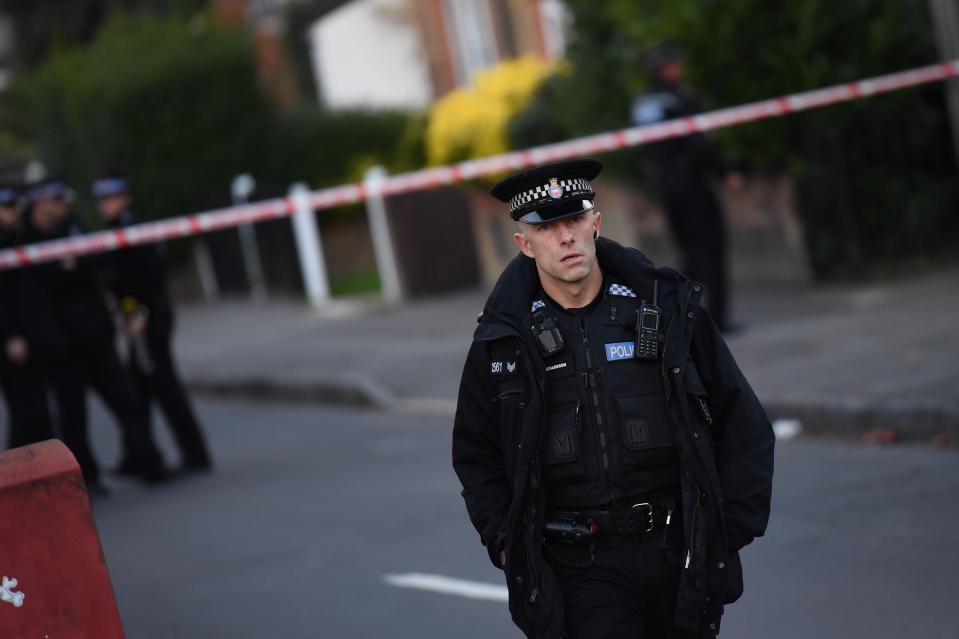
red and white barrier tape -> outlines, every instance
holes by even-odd
[[[666,139],[767,119],[939,81],[959,77],[959,59],[942,63],[844,84],[713,111],[660,123],[577,138],[566,141],[449,165],[389,176],[378,182],[343,185],[310,192],[308,196],[311,206],[317,210],[363,201],[370,195],[394,195],[433,188],[492,174],[522,169],[548,162],[623,149]],[[0,250],[0,271],[75,256],[104,252],[135,245],[188,236],[289,216],[294,210],[292,200],[287,197],[155,221],[121,229],[101,231],[74,237]]]

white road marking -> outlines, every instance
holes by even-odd
[[[393,575],[386,575],[382,578],[386,583],[397,587],[423,590],[473,599],[506,602],[508,601],[508,589],[504,586],[448,577],[444,576],[419,573],[408,573]]]
[[[787,419],[781,418],[774,421],[772,426],[776,439],[780,441],[786,441],[795,438],[800,434],[802,429],[801,422],[796,419]]]

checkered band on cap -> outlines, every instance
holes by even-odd
[[[626,286],[619,284],[613,283],[608,288],[608,294],[617,296],[621,296],[635,298],[637,297],[636,293],[630,288]]]
[[[592,193],[591,183],[587,180],[580,178],[572,178],[557,181],[556,185],[563,189],[563,193],[559,198],[555,198],[550,195],[549,191],[553,184],[547,183],[519,193],[511,198],[509,202],[510,208],[510,213],[526,208],[531,204],[542,202],[546,203],[580,193]]]

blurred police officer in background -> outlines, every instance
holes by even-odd
[[[706,305],[719,328],[724,332],[732,330],[728,297],[727,241],[722,209],[711,181],[724,178],[727,188],[740,191],[743,187],[742,175],[728,170],[718,146],[702,132],[688,135],[656,142],[643,147],[649,174],[659,191],[674,237],[682,255],[684,274],[706,286]],[[650,89],[635,100],[632,109],[632,122],[638,126],[660,123],[667,120],[695,115],[702,110],[692,88],[685,82],[684,51],[676,45],[668,42],[654,47],[644,57],[650,81]]]
[[[494,565],[505,569],[513,620],[530,637],[549,639],[709,637],[717,633],[724,604],[737,600],[743,589],[739,550],[765,531],[770,505],[774,437],[767,417],[701,302],[702,286],[671,269],[657,269],[638,251],[599,237],[602,216],[595,208],[591,182],[602,169],[598,160],[585,159],[540,166],[505,179],[491,190],[520,225],[515,237],[521,252],[505,269],[486,303],[463,372],[454,424],[451,455],[469,514]]]
[[[36,317],[36,287],[31,285],[31,273],[21,269],[0,271],[0,383],[7,408],[8,422],[8,446],[12,448],[42,441],[53,437],[43,366],[46,346],[36,337],[44,332],[38,328],[48,319]],[[21,211],[22,198],[18,188],[0,183],[0,249],[22,244]]]
[[[49,371],[56,398],[60,431],[64,441],[77,458],[91,494],[103,494],[107,491],[100,481],[99,469],[89,445],[86,391],[90,386],[98,393],[121,427],[123,456],[117,471],[152,484],[170,477],[138,404],[136,393],[117,357],[114,341],[114,324],[106,303],[106,294],[96,269],[96,258],[68,258],[36,266],[34,270],[44,295],[43,303],[55,334],[47,339],[63,344],[63,356],[52,362]],[[62,179],[50,178],[27,189],[28,210],[25,239],[30,243],[83,234],[84,230],[71,212],[73,193]]]
[[[211,467],[211,458],[193,409],[178,376],[172,356],[171,341],[174,322],[173,308],[167,288],[167,268],[161,244],[148,244],[121,249],[106,256],[107,285],[117,301],[124,320],[130,376],[139,389],[141,418],[150,420],[150,400],[156,400],[174,434],[181,457],[181,472],[208,471]],[[139,222],[131,209],[132,201],[129,180],[118,172],[102,175],[92,186],[92,193],[97,199],[99,211],[109,228],[127,227]]]

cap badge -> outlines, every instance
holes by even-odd
[[[549,179],[550,185],[548,191],[549,196],[554,199],[558,199],[562,197],[564,191],[563,187],[558,184],[558,178],[553,177]]]

